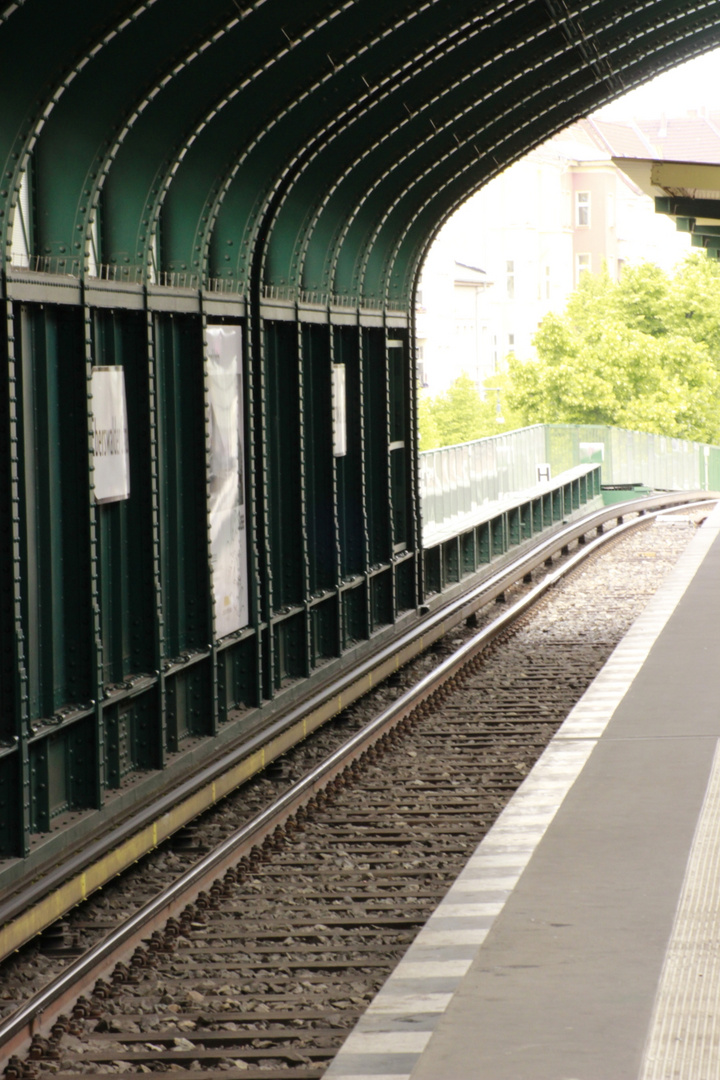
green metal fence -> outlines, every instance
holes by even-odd
[[[558,478],[537,484],[521,493],[503,500],[488,502],[476,514],[454,519],[443,528],[424,531],[424,588],[426,599],[452,588],[461,589],[466,579],[497,559],[510,557],[522,545],[531,543],[534,538],[601,504],[601,465],[587,463],[565,471]]]
[[[549,476],[554,477],[581,464],[601,463],[603,484],[639,486],[657,490],[720,490],[720,447],[599,425],[535,425],[523,429],[467,443],[424,452],[419,455],[423,542],[427,546],[454,529],[461,532],[464,522],[476,516],[489,504],[528,490]]]
[[[547,457],[555,472],[602,457],[604,484],[625,484],[642,485],[655,490],[717,490],[720,486],[720,447],[653,434],[597,425],[545,425]]]
[[[501,499],[508,494],[525,490],[537,482],[537,465],[547,461],[545,429],[538,425],[509,433],[462,444],[424,452],[419,455],[419,465],[424,545],[428,544],[437,533],[447,534],[457,524],[459,532],[464,520],[475,515],[485,506]]]

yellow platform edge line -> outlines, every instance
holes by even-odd
[[[426,635],[407,646],[355,682],[340,695],[334,696],[223,774],[205,785],[190,796],[66,882],[52,893],[0,929],[0,959],[5,958],[159,845],[180,828],[212,806],[319,727],[426,648],[433,641],[448,631],[445,623],[433,633]]]

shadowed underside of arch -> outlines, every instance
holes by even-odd
[[[502,168],[564,125],[655,74],[720,42],[720,2],[682,3],[678,0],[626,3],[593,0],[566,5],[562,0],[412,0],[306,0],[302,5],[285,0],[207,0],[202,4],[164,0],[53,3],[48,0],[26,0],[7,6],[0,17],[1,83],[0,155],[3,165],[0,226],[5,265],[12,263],[21,183],[29,196],[22,224],[30,266],[140,281],[169,273],[189,282],[259,296],[264,288],[289,298],[310,295],[407,310],[416,271],[430,238],[452,209]]]

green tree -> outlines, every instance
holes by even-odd
[[[467,374],[463,373],[452,383],[447,392],[432,398],[421,388],[418,393],[418,415],[419,447],[422,451],[455,444],[498,434],[523,426],[523,418],[511,406],[508,399],[509,380],[507,373],[498,374],[488,379],[482,391],[478,391],[477,386]]]
[[[442,445],[439,430],[433,412],[433,400],[425,389],[419,388],[417,399],[417,411],[419,442],[419,450],[423,451],[437,448]]]
[[[445,393],[437,396],[432,402],[431,411],[442,446],[452,445],[480,438],[482,433],[481,416],[483,402],[475,384],[468,374],[463,372],[450,386]]]
[[[684,260],[675,275],[670,300],[670,311],[668,315],[668,326],[672,331],[689,336],[695,341],[706,343],[716,365],[720,366],[720,262],[709,258],[703,253],[698,252]]]
[[[549,314],[540,324],[534,340],[539,360],[523,363],[511,356],[508,363],[508,404],[525,423],[555,422],[608,424],[707,442],[720,442],[720,271],[706,258],[689,257],[672,279],[649,262],[625,270],[617,283],[605,272],[596,276],[585,274],[562,315]]]

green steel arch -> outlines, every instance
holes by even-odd
[[[717,44],[718,4],[585,2],[572,5],[551,1],[383,3],[366,1],[294,4],[277,0],[244,4],[217,0],[201,5],[164,1],[58,4],[27,0],[6,7],[0,27],[2,45],[0,155],[3,161],[2,217],[6,263],[22,175],[31,170],[33,206],[29,253],[36,267],[71,264],[80,276],[88,273],[92,221],[99,217],[99,264],[132,270],[133,280],[143,280],[155,255],[158,272],[185,272],[200,285],[224,277],[241,292],[274,286],[408,307],[416,267],[430,235],[459,202],[512,160],[573,119],[658,71]]]

